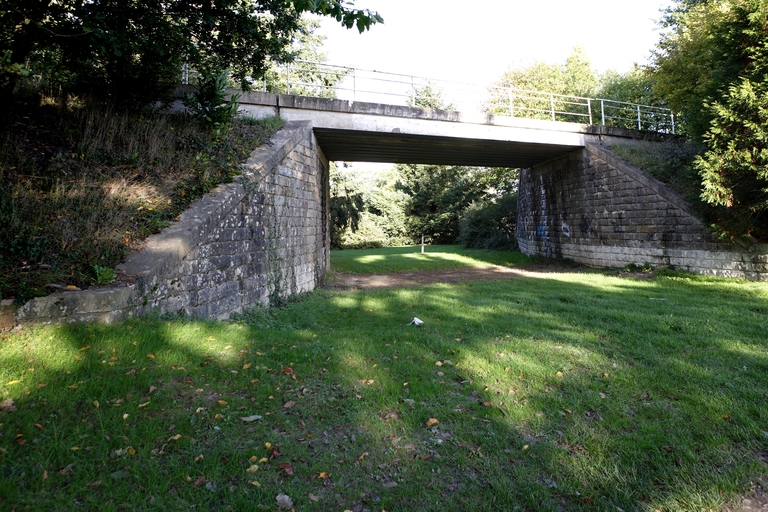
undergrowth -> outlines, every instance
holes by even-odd
[[[12,130],[0,142],[0,230],[0,293],[3,298],[15,298],[18,303],[65,288],[107,284],[114,280],[111,270],[145,238],[168,225],[195,200],[219,184],[229,182],[240,170],[240,164],[254,149],[268,140],[283,125],[279,117],[260,120],[237,118],[227,129],[205,130],[191,117],[182,114],[170,115],[152,111],[136,112],[118,111],[107,105],[78,106],[60,101],[49,101],[47,105],[31,108],[15,120]]]

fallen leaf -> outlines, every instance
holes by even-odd
[[[282,470],[286,475],[292,475],[293,473],[293,469],[291,464],[289,463],[281,463],[278,465],[278,469]]]
[[[528,450],[529,449],[529,445],[524,445],[522,449],[524,451]]]
[[[82,352],[90,348],[91,346],[92,345],[88,344],[87,345],[79,349],[80,352]]]
[[[147,354],[147,357],[154,360],[155,359],[155,355],[150,353],[151,354]]]
[[[41,424],[37,423],[33,425],[40,430],[43,430],[44,428],[45,427]]]
[[[136,454],[136,450],[132,447],[128,447],[127,452],[130,455],[134,455]]]
[[[95,480],[90,482],[87,484],[87,487],[92,488],[96,488],[100,486],[101,485],[101,481],[99,480]]]
[[[320,472],[318,476],[320,478],[323,480],[327,480],[330,479],[330,474],[326,472]]]
[[[252,416],[242,417],[239,418],[241,421],[249,423],[255,421],[262,419],[262,416],[258,415],[250,415]]]
[[[290,408],[294,406],[295,404],[295,402],[293,401],[289,401],[284,404],[284,408]]]
[[[194,458],[194,462],[198,462],[198,461],[203,459],[204,458],[203,454],[200,454]]]
[[[45,383],[41,383],[36,386],[37,389],[40,389],[47,386],[46,385]]]
[[[281,457],[283,455],[279,450],[279,446],[274,446],[271,450],[269,459],[270,461],[277,458]]]
[[[369,453],[368,452],[364,452],[356,459],[359,461],[363,461],[365,457],[369,455]]]
[[[257,462],[258,458],[254,455],[255,456],[251,456],[248,460],[252,463],[253,463]]]
[[[158,388],[154,386],[150,386],[149,390],[149,394],[150,394],[157,390]]]
[[[284,494],[280,494],[276,496],[277,507],[289,510],[293,508],[293,503],[290,497]]]
[[[605,399],[606,397],[606,395],[604,393],[600,392],[599,395],[601,399]]]
[[[176,434],[178,435],[173,436],[168,439],[168,441],[174,441],[178,440],[183,436],[180,434]]]
[[[563,376],[563,372],[561,371],[557,371],[556,374],[558,376]]]
[[[266,449],[270,449],[272,446],[273,445],[269,442],[265,442],[264,445]]]
[[[319,498],[313,494],[312,493],[308,493],[308,497],[311,501],[315,502],[319,501]]]
[[[6,385],[8,386],[12,386],[20,383],[22,381],[18,380],[11,380],[13,381],[9,381]]]
[[[262,464],[268,462],[268,459],[265,457],[263,457],[259,459],[258,462]]]
[[[99,403],[96,399],[96,401],[93,401],[92,405],[94,406],[92,407],[99,408]]]
[[[258,465],[251,465],[250,467],[246,469],[246,472],[249,473],[254,473],[258,471],[259,467]]]
[[[215,414],[214,419],[216,420],[220,420],[224,418],[219,414],[217,414],[219,413]]]
[[[4,401],[0,403],[0,411],[5,411],[9,412],[14,411],[17,409],[14,405],[14,400],[11,398],[9,398]]]
[[[244,370],[249,368],[253,365],[250,363],[248,363],[243,365],[242,369],[244,369]]]
[[[385,482],[383,485],[383,487],[388,488],[393,488],[397,486],[398,485],[397,482],[391,481],[389,482]]]
[[[48,476],[48,472],[49,471],[45,470],[44,469],[42,477],[44,479],[42,480],[47,480]]]
[[[294,375],[295,373],[294,369],[289,367],[287,367],[282,370],[285,375]]]
[[[727,420],[731,417],[727,414],[722,414],[722,418],[725,420]]]
[[[438,420],[434,418],[427,419],[426,426],[431,427],[438,424],[439,422]]]
[[[134,369],[133,369],[129,370],[129,371],[124,374],[126,375],[132,375],[136,373],[136,370]]]
[[[74,464],[70,464],[57,472],[61,475],[68,475],[72,473],[74,468]]]
[[[199,487],[205,484],[206,480],[206,478],[204,477],[198,477],[193,484],[194,487]]]
[[[77,446],[73,446],[72,448],[71,446],[71,451],[79,451],[80,449],[81,448]]]
[[[441,367],[443,364],[441,361],[437,361],[435,364],[435,366]]]
[[[150,401],[148,401],[144,403],[138,405],[138,408],[143,408],[150,404]]]
[[[257,481],[249,481],[250,485],[252,485],[256,487],[261,487],[261,484]]]

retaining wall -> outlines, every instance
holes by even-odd
[[[58,293],[29,301],[14,313],[16,324],[85,321],[113,322],[149,312],[178,312],[200,317],[221,319],[256,305],[268,305],[270,300],[312,290],[321,283],[329,264],[330,237],[328,231],[329,199],[327,195],[328,163],[318,147],[309,122],[294,122],[286,125],[269,144],[255,150],[243,166],[243,174],[232,183],[219,186],[186,210],[172,226],[147,239],[141,250],[132,253],[118,269],[132,284],[121,287]]]
[[[606,149],[588,144],[585,149],[575,151],[563,158],[521,171],[516,235],[521,251],[529,255],[567,258],[594,267],[623,267],[631,263],[641,265],[647,262],[654,266],[666,266],[697,273],[754,280],[768,280],[768,245],[739,246],[715,240],[707,227],[691,213],[686,202],[663,184],[623,161]]]

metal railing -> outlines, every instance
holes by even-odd
[[[675,118],[671,109],[599,98],[591,98],[520,89],[512,87],[486,86],[350,67],[298,60],[293,63],[282,66],[272,80],[260,80],[254,84],[257,88],[290,94],[335,98],[358,101],[484,113],[504,116],[601,125],[669,133],[675,133]]]

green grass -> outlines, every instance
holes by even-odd
[[[456,245],[425,246],[425,252],[421,254],[420,245],[361,250],[331,250],[331,266],[333,270],[346,273],[378,273],[435,270],[470,268],[477,268],[490,265],[517,266],[532,263],[536,260],[516,251],[498,251],[483,249],[471,249]]]
[[[67,326],[29,329],[0,338],[0,401],[11,399],[16,410],[0,411],[0,510],[18,510],[276,510],[276,495],[289,495],[297,510],[442,511],[493,510],[716,510],[768,473],[768,349],[765,332],[768,300],[767,285],[673,274],[646,281],[593,274],[562,273],[539,278],[366,292],[317,292],[280,310],[254,311],[233,323],[154,319],[135,320],[116,326]],[[405,325],[416,315],[426,322],[420,327]],[[238,418],[259,415],[252,423]]]

